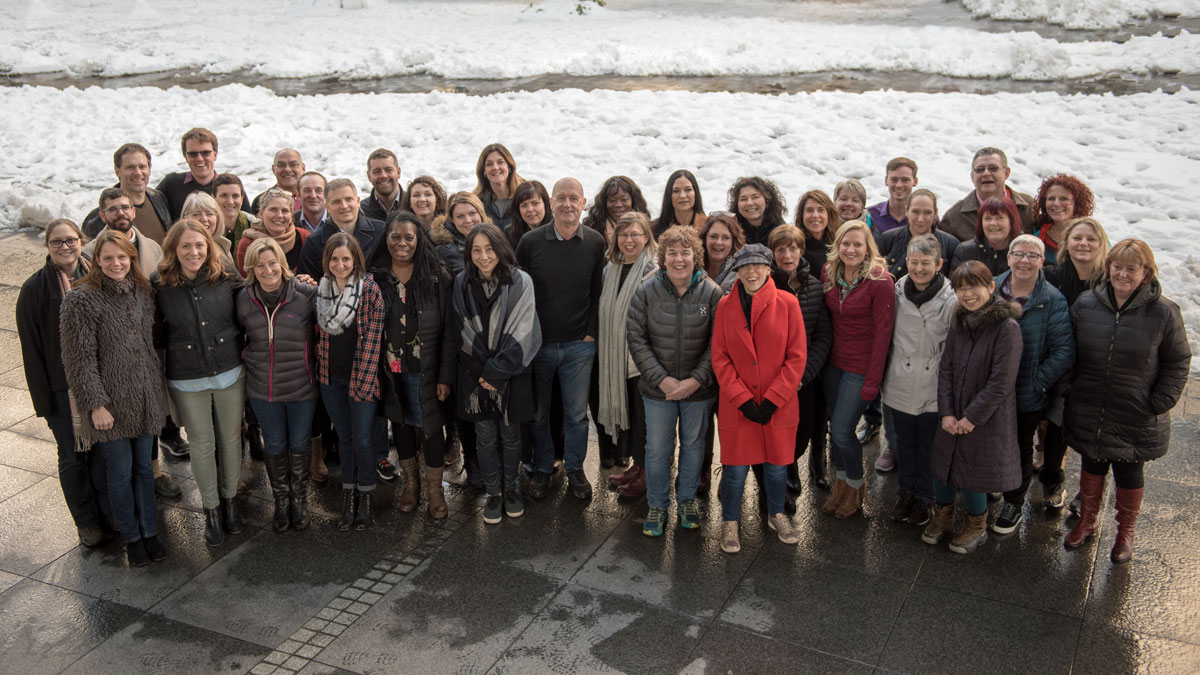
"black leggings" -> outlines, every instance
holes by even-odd
[[[1094,475],[1106,476],[1111,466],[1116,486],[1122,489],[1140,489],[1144,487],[1144,461],[1127,462],[1121,461],[1093,460],[1085,456],[1082,459],[1082,470]]]
[[[402,424],[397,425],[393,423],[393,431],[399,461],[415,458],[418,448],[423,448],[426,466],[432,468],[444,468],[444,458],[445,446],[441,428],[430,437],[421,439],[418,427]],[[460,420],[459,431],[461,437],[463,425]],[[472,432],[475,427],[471,424]]]
[[[640,376],[626,378],[626,393],[628,404],[628,419],[630,427],[619,432],[616,442],[618,457],[630,457],[635,464],[644,467],[645,461],[646,427],[645,407],[639,390]]]
[[[794,456],[796,460],[803,456],[809,446],[823,459],[825,455],[828,423],[828,414],[823,387],[820,379],[818,378],[799,390],[798,395],[799,417]]]
[[[1044,411],[1017,412],[1017,441],[1020,460],[1021,482],[1019,487],[1005,492],[1004,497],[1005,501],[1017,504],[1022,504],[1032,477],[1034,442],[1037,428],[1044,416]]]

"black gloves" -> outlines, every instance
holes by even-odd
[[[765,399],[758,405],[759,413],[761,420],[761,424],[767,424],[778,408],[769,399]]]
[[[764,425],[768,423],[778,408],[772,402],[765,398],[759,405],[754,403],[753,399],[747,401],[738,408],[749,421],[759,424]]]

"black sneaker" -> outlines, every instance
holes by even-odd
[[[483,519],[486,524],[497,524],[501,522],[502,518],[502,509],[503,499],[500,494],[488,494],[483,511]]]
[[[567,471],[567,476],[570,489],[572,493],[576,498],[585,500],[592,498],[592,487],[585,474],[582,469],[576,469]]]
[[[905,520],[909,515],[912,509],[915,498],[911,492],[905,492],[900,494],[899,498],[892,508],[890,512],[891,519],[895,522],[899,522]]]
[[[530,478],[529,491],[531,497],[535,499],[542,499],[546,497],[548,492],[551,474],[547,472],[535,471]]]
[[[142,567],[147,565],[150,560],[143,544],[140,540],[126,544],[127,559],[130,567]]]
[[[524,511],[524,503],[521,495],[518,490],[506,490],[503,495],[504,511],[506,516],[510,518],[517,518],[523,515]]]
[[[908,514],[904,520],[909,524],[915,526],[924,526],[930,522],[932,515],[932,509],[931,505],[914,498]]]
[[[155,562],[159,562],[167,559],[167,552],[165,548],[156,536],[152,536],[143,538],[142,543],[150,561]]]
[[[385,481],[394,481],[397,477],[397,473],[396,469],[386,457],[377,463],[376,471],[379,478]]]
[[[993,531],[999,534],[1008,534],[1015,530],[1023,518],[1022,511],[1023,504],[1005,501],[1002,506],[999,514],[993,523],[991,527]]]
[[[166,437],[159,437],[159,447],[164,451],[175,457],[180,458],[188,457],[190,453],[190,444],[182,436]]]
[[[1065,486],[1061,483],[1049,486],[1043,484],[1044,504],[1044,508],[1047,510],[1057,511],[1063,508],[1065,501]]]

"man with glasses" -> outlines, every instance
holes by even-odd
[[[989,198],[1007,196],[1016,204],[1022,223],[1022,232],[1033,233],[1032,196],[1007,188],[1006,182],[1011,173],[1005,153],[996,147],[985,147],[976,152],[972,161],[971,176],[975,189],[947,210],[938,226],[943,231],[952,234],[960,241],[967,241],[975,236],[978,207]]]
[[[143,146],[136,143],[125,143],[114,152],[114,169],[119,181],[117,185],[128,198],[136,211],[134,223],[142,233],[160,244],[173,221],[165,195],[148,186],[151,163],[150,152]],[[85,217],[81,229],[89,238],[93,238],[105,227],[98,208]]]
[[[299,177],[305,173],[306,168],[298,151],[290,148],[285,148],[278,151],[274,156],[271,170],[276,179],[274,189],[279,189],[290,193],[293,198],[293,212],[300,210],[302,205],[299,193]],[[259,211],[260,200],[265,192],[256,196],[251,204],[251,212],[257,215]]]
[[[101,194],[99,201],[99,214],[104,226],[99,232],[111,230],[125,234],[138,250],[138,264],[148,278],[155,270],[163,255],[159,244],[141,233],[134,224],[135,210],[128,196],[119,188],[107,188]],[[82,256],[90,261],[93,257],[95,243],[94,239],[83,248]]]
[[[165,195],[170,209],[170,215],[173,221],[179,218],[185,200],[192,192],[201,191],[213,195],[214,188],[213,184],[217,176],[215,165],[218,154],[218,142],[214,133],[204,128],[192,128],[181,137],[181,148],[190,171],[182,173],[170,173],[161,180],[156,189]],[[242,210],[249,211],[249,203],[243,198]]]

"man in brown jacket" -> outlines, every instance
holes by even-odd
[[[985,147],[976,152],[972,161],[971,176],[975,189],[948,209],[942,216],[938,228],[953,235],[961,241],[969,240],[975,236],[978,209],[983,202],[992,197],[1007,196],[1013,200],[1016,205],[1022,221],[1022,232],[1033,234],[1033,197],[1008,188],[1005,183],[1011,173],[1005,153],[996,147]]]

